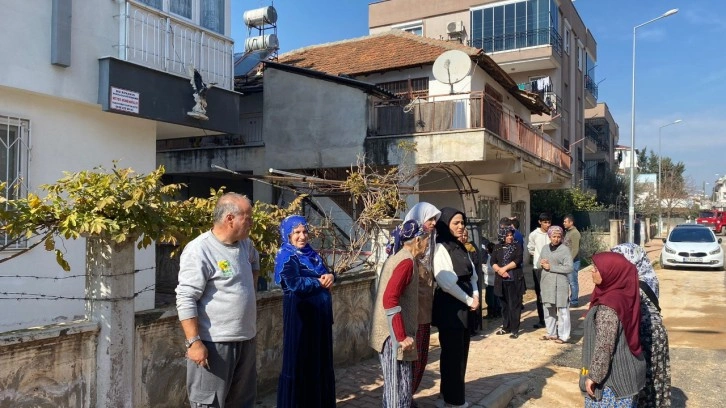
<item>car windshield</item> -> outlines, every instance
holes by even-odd
[[[689,242],[704,243],[715,242],[715,238],[709,229],[705,228],[676,228],[670,233],[669,241],[674,242]]]
[[[714,217],[714,213],[710,211],[701,211],[699,214],[699,218],[710,218]]]

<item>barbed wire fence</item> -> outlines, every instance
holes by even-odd
[[[156,283],[147,286],[129,296],[109,297],[104,297],[68,296],[40,293],[0,291],[0,300],[12,300],[16,301],[31,300],[56,301],[66,300],[95,301],[115,302],[132,300],[147,292],[151,292],[156,290]],[[54,277],[49,276],[27,275],[13,274],[15,275],[0,275],[0,287],[3,279],[29,279],[41,281],[62,281],[72,279],[87,278],[89,274],[78,274]],[[107,275],[107,277],[118,277],[128,275],[135,275],[145,271],[156,270],[156,267],[145,267],[147,268],[134,269],[132,272],[120,273],[112,275]]]

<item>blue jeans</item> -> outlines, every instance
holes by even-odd
[[[573,304],[578,303],[579,295],[579,289],[578,274],[580,267],[581,262],[579,259],[573,261],[573,271],[568,275],[570,290],[570,303]]]

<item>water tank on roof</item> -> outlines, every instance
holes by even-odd
[[[274,33],[265,35],[250,37],[245,40],[245,52],[260,50],[270,50],[277,49],[279,45],[277,37]]]
[[[268,6],[257,9],[245,11],[243,15],[243,21],[247,27],[261,27],[268,24],[275,24],[277,20],[277,14],[275,8],[272,6]]]

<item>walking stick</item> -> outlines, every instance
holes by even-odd
[[[389,309],[385,309],[385,311],[387,318],[391,341],[392,355],[392,361],[393,375],[392,377],[393,399],[392,403],[394,408],[398,402],[398,388],[397,390],[398,364],[397,355],[400,345],[396,338],[393,327],[393,317],[401,311],[401,306],[396,306]]]

